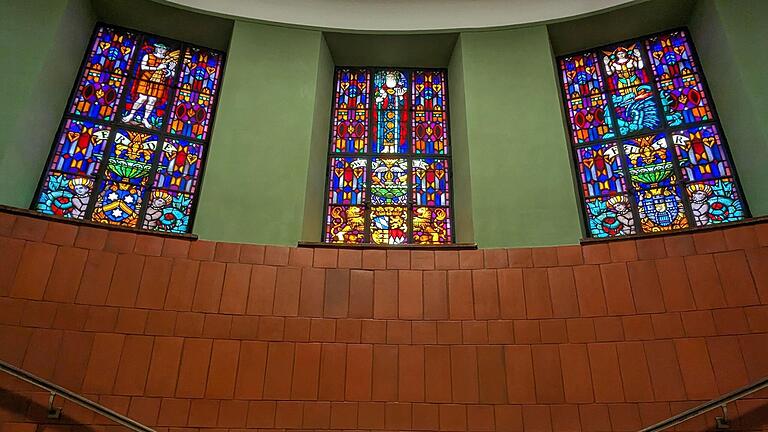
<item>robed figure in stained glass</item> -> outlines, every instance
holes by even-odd
[[[131,123],[139,110],[144,106],[144,113],[141,123],[144,127],[151,129],[155,127],[148,121],[158,100],[165,100],[167,96],[167,84],[172,77],[179,57],[179,50],[168,52],[168,47],[159,43],[154,45],[154,52],[145,54],[142,58],[137,79],[130,92],[135,100],[129,113],[121,119],[126,123]]]
[[[384,153],[396,153],[404,151],[400,147],[404,140],[405,134],[403,130],[402,116],[407,115],[401,110],[405,107],[408,88],[407,79],[402,72],[393,70],[379,72],[375,76],[375,101],[377,110],[375,114],[377,122],[376,151]]]

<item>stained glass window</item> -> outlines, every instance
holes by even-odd
[[[573,149],[581,200],[589,237],[608,238],[644,233],[662,232],[691,227],[738,221],[747,216],[747,211],[728,152],[724,134],[716,116],[689,33],[685,30],[674,30],[558,58],[560,80]]]
[[[210,135],[211,122],[222,74],[223,56],[221,52],[135,31],[98,24],[90,43],[72,95],[54,143],[49,162],[41,180],[33,207],[42,213],[121,226],[173,233],[189,233]]]
[[[335,78],[328,168],[324,241],[331,243],[369,243],[393,245],[412,244],[444,244],[453,242],[450,155],[446,74],[444,70],[417,69],[337,68]]]

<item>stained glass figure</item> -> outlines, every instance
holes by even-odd
[[[336,78],[335,95],[336,93],[335,106],[341,109],[369,109],[370,77],[370,70],[346,69],[341,69],[337,71]]]
[[[584,195],[589,197],[594,196],[611,195],[625,191],[625,187],[619,150],[615,143],[607,143],[584,147],[577,149],[578,167],[580,173]]]
[[[685,33],[681,31],[661,35],[649,38],[646,42],[646,46],[648,51],[648,56],[652,64],[652,69],[657,79],[664,80],[680,76],[691,75],[696,71],[693,60],[692,51],[687,41]]]
[[[331,243],[363,243],[365,240],[365,209],[361,206],[329,206],[326,221],[326,228],[325,241]]]
[[[618,129],[621,135],[626,135],[632,133],[657,130],[662,126],[662,122],[657,105],[657,97],[653,94],[651,85],[645,85],[624,89],[620,92],[614,92],[611,97],[615,112]]]
[[[407,208],[403,207],[385,206],[375,206],[371,208],[371,213],[370,217],[371,221],[371,238],[373,243],[395,245],[406,243],[408,230],[407,217]]]
[[[421,154],[446,154],[447,131],[445,113],[436,111],[415,111],[413,114],[413,152]]]
[[[178,191],[190,193],[195,192],[202,166],[202,157],[203,149],[202,145],[188,141],[175,139],[166,139],[163,143],[156,175],[155,179],[154,186],[174,191]]]
[[[335,75],[333,104],[329,145],[324,242],[333,243],[370,243],[391,245],[410,244],[443,244],[453,242],[451,213],[450,150],[448,127],[446,70],[377,68],[338,68]]]
[[[100,71],[124,75],[128,72],[132,59],[136,44],[136,35],[130,32],[122,31],[105,27],[101,27],[98,31],[94,39],[90,52],[87,57],[85,68]]]
[[[572,133],[574,143],[584,143],[604,139],[612,138],[615,136],[613,128],[611,124],[611,116],[608,110],[606,101],[604,95],[595,95],[593,96],[574,99],[567,102],[568,112]]]
[[[626,46],[619,46],[610,51],[603,51],[603,61],[607,78],[608,88],[611,90],[618,90],[619,95],[624,95],[631,88],[635,86],[648,83],[648,76],[638,43],[634,43]]]
[[[445,98],[444,71],[414,71],[412,83],[413,104],[415,111],[446,111]]]
[[[192,196],[184,193],[174,192],[158,189],[154,189],[149,195],[148,200],[148,204],[142,228],[158,231],[174,233],[185,233],[188,227]]]
[[[680,131],[673,132],[672,138],[682,171],[683,176],[686,180],[693,181],[731,176],[731,171],[726,154],[723,147],[715,125],[695,127]]]
[[[671,126],[676,126],[689,123],[709,120],[713,119],[702,87],[695,76],[689,75],[659,82],[659,87],[661,102],[664,108],[667,123]]]
[[[117,108],[118,100],[124,89],[126,78],[123,76],[106,72],[100,72],[96,70],[85,70],[68,113],[76,115],[104,121],[111,121]]]
[[[412,176],[414,200],[417,205],[428,206],[448,206],[448,161],[443,159],[413,159],[413,176]]]
[[[92,219],[97,222],[114,225],[130,227],[137,227],[139,213],[143,198],[144,188],[131,184],[108,181],[103,181],[99,188],[99,193],[93,213]]]
[[[741,220],[745,217],[741,201],[736,190],[736,186],[732,180],[728,178],[688,184],[686,190],[690,201],[695,224],[698,226],[702,226]]]
[[[330,163],[331,176],[330,181],[331,188],[330,193],[330,204],[353,204],[355,205],[364,204],[365,196],[365,185],[367,170],[367,160],[360,158],[333,158]]]
[[[371,199],[373,204],[403,204],[407,203],[408,187],[408,161],[404,159],[378,158],[373,158],[372,161]]]
[[[600,67],[595,53],[588,53],[583,55],[577,55],[564,58],[560,60],[560,67],[565,91],[568,99],[592,96],[602,93],[602,81],[600,71]]]
[[[585,208],[587,212],[588,224],[591,236],[597,238],[605,238],[629,235],[636,233],[634,218],[632,211],[632,205],[628,196],[621,194],[622,195],[607,196],[588,198],[585,203]]]
[[[105,25],[98,25],[95,30],[67,110],[63,118],[33,205],[39,212],[64,217],[171,233],[190,232],[211,126],[211,120],[224,65],[223,53],[177,41]]]
[[[451,239],[451,221],[448,208],[418,207],[413,208],[413,242],[416,244],[441,244],[450,243]]]
[[[110,180],[121,181],[137,185],[145,185],[148,180],[158,142],[157,135],[132,131],[123,129],[118,129],[115,135],[107,166],[107,175]]]
[[[682,201],[678,187],[659,187],[645,190],[640,190],[636,192],[640,217],[640,223],[643,232],[647,233],[673,230],[688,227],[689,223],[685,215]]]
[[[334,121],[332,130],[333,152],[342,152],[351,153],[368,151],[368,112],[365,110],[334,110]]]
[[[651,187],[668,186],[676,181],[674,174],[674,158],[664,135],[658,134],[628,139],[623,142],[624,151],[627,156],[627,165],[630,177],[635,186],[643,189]]]
[[[84,219],[91,195],[93,186],[93,179],[86,177],[63,173],[50,172],[46,177],[45,182],[37,199],[35,209],[44,214],[52,215],[75,219]]]
[[[595,238],[611,238],[643,233],[662,232],[690,227],[738,221],[748,216],[747,208],[735,177],[735,169],[728,155],[726,142],[714,111],[690,36],[687,31],[674,30],[558,58],[565,113],[569,121],[578,181],[588,235]]]
[[[110,127],[93,122],[67,119],[60,134],[57,147],[50,165],[52,170],[83,174],[90,176],[95,174],[98,169],[110,132]]]
[[[191,92],[184,90],[177,90],[173,108],[171,112],[169,125],[167,131],[173,134],[199,140],[203,140],[207,139],[211,110],[212,98],[211,94]]]
[[[183,90],[208,94],[212,94],[217,90],[222,61],[222,56],[218,53],[208,50],[192,47],[185,48],[181,69],[180,86]]]

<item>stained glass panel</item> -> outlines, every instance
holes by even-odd
[[[413,74],[412,89],[414,110],[419,111],[445,111],[445,96],[444,71],[415,71]]]
[[[657,79],[663,80],[679,76],[689,75],[695,73],[692,51],[688,43],[684,32],[675,32],[667,34],[661,35],[649,38],[646,42],[648,52],[648,56],[652,64],[652,69]]]
[[[53,170],[89,175],[94,175],[98,169],[110,132],[109,127],[92,122],[68,119],[65,123],[59,137],[57,148],[50,165]]]
[[[325,241],[332,243],[363,243],[365,240],[365,208],[361,206],[329,206],[326,218],[326,228]]]
[[[445,113],[436,111],[415,111],[413,122],[413,152],[420,154],[446,154],[447,150],[446,146],[447,142],[447,125]]]
[[[355,69],[341,68],[336,70],[328,158],[328,168],[324,241],[332,243],[423,244],[450,243],[453,239],[450,205],[450,148],[449,144],[446,70],[410,69]],[[411,223],[418,224],[412,231]]]
[[[599,144],[577,149],[576,151],[584,196],[611,195],[625,191],[625,187],[622,169],[622,165],[618,147],[615,143],[609,143],[605,144]]]
[[[632,211],[632,207],[628,195],[620,194],[620,195],[596,197],[586,199],[585,204],[587,215],[588,226],[592,237],[601,238],[619,237],[636,233],[634,217]]]
[[[744,210],[740,199],[738,195],[736,186],[733,180],[727,178],[687,184],[686,190],[690,201],[695,224],[701,226],[738,221],[745,217]]]
[[[118,101],[123,91],[126,80],[123,76],[94,70],[86,70],[82,79],[76,91],[69,113],[101,120],[108,121],[112,120],[117,107]]]
[[[628,45],[617,46],[611,50],[602,50],[602,60],[604,64],[607,82],[609,90],[618,90],[619,94],[623,94],[628,89],[635,86],[648,83],[649,79],[645,64],[640,50],[641,45],[637,43],[633,43]]]
[[[658,108],[658,98],[653,94],[651,85],[641,85],[636,87],[625,89],[620,92],[614,92],[611,97],[615,113],[618,129],[621,135],[625,135],[633,133],[658,130],[662,125],[662,120]]]
[[[675,182],[674,169],[674,157],[667,143],[665,136],[661,134],[656,134],[630,139],[623,141],[624,151],[628,159],[627,164],[630,177],[635,186],[642,188],[662,186],[667,186]]]
[[[370,226],[372,242],[378,244],[387,244],[394,245],[406,243],[408,231],[407,216],[407,207],[383,206],[375,206],[370,209],[371,226]]]
[[[408,161],[404,159],[380,158],[373,158],[371,168],[371,199],[373,204],[405,204],[408,199]]]
[[[683,204],[678,187],[675,186],[671,187],[660,187],[637,191],[636,196],[640,218],[640,224],[643,232],[657,232],[673,230],[688,227],[689,224],[684,212]]]
[[[204,49],[200,49],[195,47],[187,47],[185,50],[181,68],[180,87],[185,90],[202,93],[211,94],[218,88],[218,83],[222,62],[222,58],[221,54]]]
[[[167,131],[173,134],[195,139],[202,140],[207,139],[211,110],[212,96],[208,94],[191,92],[184,90],[177,90],[173,108],[170,114],[170,120]]]
[[[224,55],[219,52],[152,35],[99,25],[95,29],[81,68],[77,84],[70,97],[71,103],[62,119],[46,171],[39,184],[34,206],[42,213],[103,223],[173,233],[189,232],[203,167],[203,155],[209,138],[214,105],[222,74]]]
[[[447,206],[449,197],[448,192],[449,179],[448,178],[448,161],[444,159],[413,159],[413,174],[412,176],[414,200],[416,205],[429,206]]]
[[[335,91],[336,96],[335,107],[342,109],[369,109],[370,78],[370,72],[367,70],[361,70],[341,69],[337,71]]]
[[[565,109],[571,128],[579,181],[584,199],[583,208],[589,237],[608,238],[643,233],[663,232],[683,228],[735,221],[745,218],[747,212],[721,128],[714,113],[688,31],[676,30],[558,58]],[[622,137],[618,144],[614,142],[617,135]]]
[[[104,27],[99,29],[87,58],[85,65],[85,69],[93,69],[98,71],[111,72],[117,74],[127,74],[128,72],[136,44],[135,40],[136,36],[130,32],[120,31],[113,29]]]
[[[612,138],[615,136],[611,122],[611,117],[607,107],[606,101],[604,95],[595,95],[589,97],[579,98],[568,101],[567,105],[573,140],[575,144],[585,143],[598,140]]]
[[[676,126],[693,122],[712,120],[712,115],[702,86],[695,75],[690,76],[680,77],[659,82],[659,87],[661,102],[664,108],[667,123],[671,126]]]
[[[368,112],[365,110],[335,110],[332,134],[332,152],[340,152],[355,153],[368,151]]]
[[[600,94],[602,91],[602,82],[599,65],[596,54],[592,53],[588,53],[583,55],[577,55],[564,58],[560,60],[560,65],[564,87],[568,99],[584,97]]]
[[[106,174],[110,180],[127,182],[136,185],[146,185],[148,180],[158,143],[158,136],[151,134],[119,129],[115,135],[109,157]]]
[[[329,203],[334,204],[354,204],[352,205],[364,204],[365,196],[365,186],[367,170],[367,160],[360,158],[332,158],[330,162],[330,182]]]
[[[93,212],[92,219],[97,222],[101,223],[131,227],[136,227],[144,193],[144,188],[136,185],[109,181],[103,181],[100,185],[95,207]]]
[[[38,197],[35,209],[44,214],[52,215],[75,219],[84,219],[90,198],[93,186],[93,180],[88,177],[62,173],[49,172],[42,187],[41,192]]]
[[[451,220],[448,208],[415,207],[413,210],[413,240],[415,244],[441,244],[450,243],[451,239]]]
[[[202,165],[202,161],[203,149],[202,145],[183,140],[171,139],[167,139],[163,142],[161,151],[159,154],[160,160],[157,169],[154,186],[175,191],[189,192],[187,193],[195,192]]]
[[[731,175],[731,170],[727,160],[727,156],[723,148],[716,126],[711,125],[691,128],[673,133],[672,138],[682,170],[683,177],[687,180],[703,180],[722,177]]]
[[[146,213],[142,228],[158,231],[173,233],[184,233],[188,231],[189,217],[191,209],[192,196],[184,193],[155,189],[149,195]]]

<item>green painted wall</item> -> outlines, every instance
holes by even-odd
[[[311,141],[319,132],[313,131],[322,38],[321,32],[285,28],[238,21],[234,26],[216,119],[194,230],[202,238],[219,240],[274,244],[295,244],[302,235]]]
[[[461,33],[460,38],[466,111],[466,128],[471,179],[472,216],[475,241],[483,247],[569,244],[578,242],[582,235],[569,155],[559,99],[553,60],[546,27],[538,26],[514,30]]]
[[[0,94],[4,97],[0,108],[0,204],[28,208],[32,199],[75,78],[84,51],[96,19],[87,0],[47,0],[44,7],[35,7],[29,2],[14,0],[0,0],[0,61],[10,72],[4,74],[0,82]]]
[[[765,84],[768,60],[768,3],[764,0],[705,0],[698,3],[691,18],[690,27],[732,154],[746,197],[753,215],[760,216],[768,214],[768,171],[765,166],[768,158],[768,88]]]

